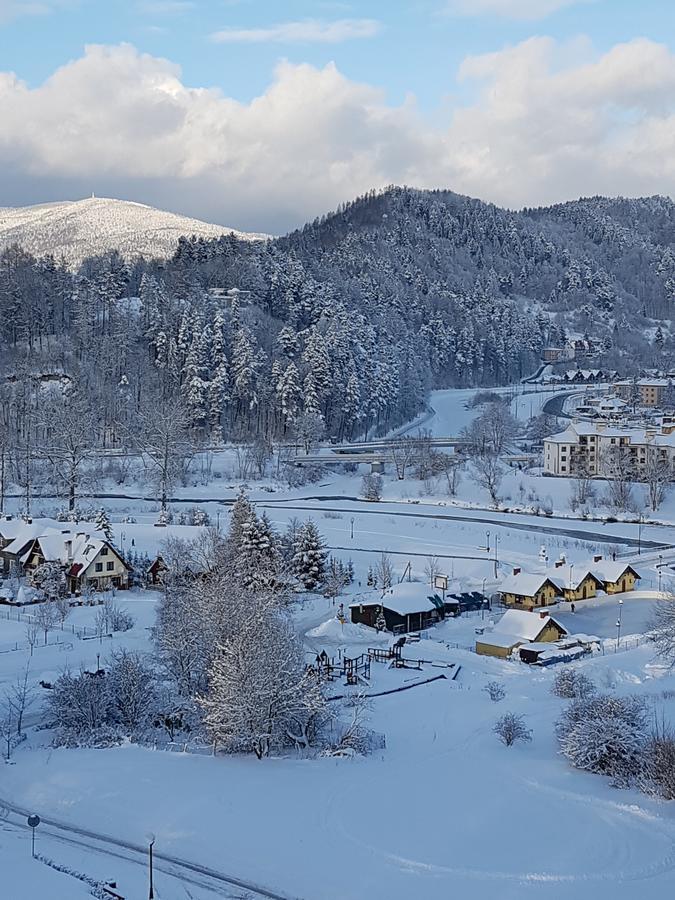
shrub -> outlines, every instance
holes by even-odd
[[[621,780],[629,777],[638,771],[648,738],[646,706],[641,698],[633,696],[623,697],[602,694],[574,700],[564,712],[556,726],[561,752],[573,766],[582,770],[606,774]]]
[[[506,694],[504,686],[500,682],[492,681],[487,683],[483,689],[489,696],[492,701],[498,702],[505,698]]]
[[[507,746],[512,746],[516,741],[529,742],[532,738],[532,731],[525,724],[523,716],[508,712],[497,721],[493,729],[499,740]]]
[[[559,697],[569,699],[582,699],[592,696],[596,690],[594,683],[582,672],[578,669],[570,667],[562,669],[555,676],[551,690],[553,694]]]
[[[666,800],[675,800],[675,735],[666,732],[653,735],[647,744],[645,750],[644,776],[642,786],[647,792],[655,794]]]

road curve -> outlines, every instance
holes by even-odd
[[[192,875],[203,876],[218,884],[248,891],[255,897],[269,898],[269,900],[301,900],[298,897],[276,891],[262,885],[219,871],[184,858],[178,857],[155,850],[153,854],[155,860],[173,867],[177,871],[163,870],[174,877],[180,878],[182,873],[190,876],[185,880],[193,880]],[[41,824],[49,826],[53,831],[46,833],[57,839],[82,846],[84,839],[95,842],[95,846],[84,844],[93,850],[119,857],[117,850],[124,850],[141,856],[144,863],[147,855],[147,847],[109,835],[83,828],[40,814]],[[34,814],[37,810],[27,810],[4,798],[0,798],[0,809],[5,820],[10,824],[27,829],[26,820],[29,814]],[[214,886],[210,887],[202,882],[200,885],[214,891]]]

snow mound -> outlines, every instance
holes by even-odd
[[[309,637],[339,642],[347,640],[354,642],[372,643],[376,641],[389,641],[390,637],[387,633],[377,634],[372,628],[347,622],[343,625],[334,616],[308,632]]]
[[[123,257],[168,258],[175,251],[179,237],[192,235],[208,239],[230,234],[241,240],[260,240],[268,236],[236,231],[231,228],[207,223],[133,202],[93,197],[85,200],[59,202],[19,208],[0,208],[0,249],[19,243],[24,249],[37,256],[52,254],[57,260],[63,257],[69,266],[77,266],[88,256],[118,250]]]

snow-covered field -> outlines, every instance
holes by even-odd
[[[386,747],[365,758],[255,758],[166,751],[130,745],[104,750],[52,749],[49,732],[38,730],[39,706],[28,711],[29,737],[0,771],[0,801],[66,824],[141,846],[154,833],[158,853],[179,857],[271,889],[273,895],[316,900],[483,898],[535,896],[552,900],[661,900],[675,891],[675,808],[634,791],[614,789],[605,778],[573,771],[557,752],[553,725],[565,702],[549,693],[553,672],[471,653],[478,627],[492,627],[499,614],[495,611],[446,621],[406,648],[406,658],[425,661],[419,668],[393,670],[373,662],[368,694],[410,688],[371,698],[370,727],[386,737]],[[426,558],[432,554],[460,587],[494,586],[495,559],[500,575],[517,565],[540,571],[542,544],[551,560],[587,561],[592,554],[616,552],[632,560],[642,573],[641,593],[623,600],[620,652],[614,652],[618,605],[615,597],[562,606],[555,612],[567,627],[606,638],[605,653],[579,663],[600,689],[649,696],[656,716],[675,722],[675,676],[655,664],[651,646],[629,638],[645,633],[658,581],[656,563],[673,561],[675,540],[675,525],[641,525],[637,525],[493,511],[467,477],[453,503],[441,486],[386,478],[383,502],[360,501],[360,475],[327,474],[320,483],[289,491],[275,481],[250,483],[250,495],[280,531],[293,518],[313,517],[331,550],[340,558],[353,560],[357,580],[342,600],[345,604],[365,589],[366,571],[387,550],[400,577],[410,562],[412,578],[422,579]],[[95,668],[118,645],[148,652],[158,593],[136,590],[117,598],[137,619],[134,629],[111,640],[80,640],[70,626],[92,625],[96,608],[81,607],[29,657],[23,623],[0,615],[0,695],[30,660],[30,682],[53,681],[63,669]],[[40,852],[94,878],[117,880],[122,897],[146,896],[145,858],[90,837],[70,844],[54,826],[37,830]],[[10,883],[12,900],[75,900],[88,895],[85,885],[30,859],[29,832],[18,827],[20,815],[11,813],[0,831],[0,884]],[[197,536],[199,528],[187,526],[156,527],[157,505],[144,484],[121,489],[127,497],[105,498],[118,547],[155,555],[168,535]],[[362,627],[337,623],[334,604],[322,596],[298,601],[294,619],[309,653],[358,654],[389,639]],[[243,888],[215,886],[207,876],[170,873],[160,859],[155,879],[160,900],[204,900],[213,896],[256,896]],[[197,503],[224,528],[239,486],[235,479],[225,477],[176,489],[175,512]],[[432,396],[433,417],[424,425],[438,435],[453,435],[477,413],[464,407],[471,391],[443,391]],[[521,498],[520,485],[551,495],[553,509],[568,515],[563,481],[516,472],[505,478],[505,492]],[[523,714],[534,735],[531,744],[505,748],[491,732],[495,721],[505,710]],[[540,411],[550,392],[513,396],[512,408],[522,419]],[[494,704],[482,688],[494,678],[505,684],[507,698]],[[664,589],[670,589],[670,569],[663,569]],[[675,522],[665,507],[663,521]]]

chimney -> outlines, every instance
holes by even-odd
[[[564,561],[562,560],[557,560],[555,563],[555,569],[560,568],[564,565]]]
[[[601,561],[603,557],[602,556],[601,554],[598,554],[593,557],[593,561],[596,563]]]
[[[516,576],[520,574],[521,572],[521,567],[514,567],[513,570],[513,575]]]
[[[542,610],[540,610],[539,615],[540,619],[546,619],[549,615],[548,611]]]
[[[72,562],[72,540],[65,540],[64,543],[65,548],[68,562]]]

